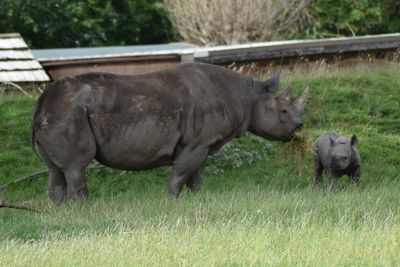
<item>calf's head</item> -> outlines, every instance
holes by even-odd
[[[279,75],[277,75],[273,78],[265,81],[254,81],[254,87],[255,99],[254,101],[251,120],[249,127],[250,132],[270,140],[290,141],[293,138],[294,132],[302,127],[301,115],[308,97],[308,89],[305,89],[301,96],[296,101],[292,101],[290,96],[291,92],[291,87],[286,88],[277,96],[272,95],[277,91],[279,84]]]
[[[344,170],[348,167],[351,162],[353,151],[353,147],[354,149],[357,144],[357,138],[354,134],[349,142],[349,140],[348,139],[341,137],[335,140],[332,138],[330,138],[331,156],[331,158],[330,167],[334,169],[335,170]]]

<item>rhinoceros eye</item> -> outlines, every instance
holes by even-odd
[[[280,111],[284,114],[287,114],[289,112],[285,109],[283,109]]]

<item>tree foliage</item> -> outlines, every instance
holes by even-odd
[[[309,7],[313,18],[308,27],[308,35],[315,38],[338,36],[348,36],[395,32],[400,32],[400,2],[396,0],[315,0]]]
[[[172,24],[180,36],[180,39],[199,44],[226,44],[294,38],[316,38],[400,32],[400,0],[212,0],[46,0],[0,0],[0,33],[19,32],[32,48],[76,47],[139,44],[162,43],[176,40]],[[180,30],[184,26],[186,30]],[[304,8],[305,3],[309,4]]]
[[[171,35],[171,27],[164,11],[163,4],[157,0],[87,0],[83,1],[73,0],[1,0],[0,11],[0,32],[20,32],[27,42],[34,48],[68,47],[139,44],[168,42]]]

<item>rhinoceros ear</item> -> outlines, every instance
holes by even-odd
[[[354,133],[351,139],[351,146],[356,146],[358,144],[358,140],[355,134]]]
[[[330,147],[333,147],[335,144],[335,140],[331,137],[333,136],[329,135],[329,141]]]
[[[280,71],[278,71],[274,76],[274,77],[265,81],[263,81],[262,86],[263,91],[270,92],[270,93],[274,93],[278,90],[280,81]]]
[[[300,97],[296,100],[295,104],[298,110],[301,112],[303,111],[309,95],[308,88],[306,88]]]

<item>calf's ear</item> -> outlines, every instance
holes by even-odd
[[[280,81],[280,71],[278,71],[274,76],[273,78],[267,80],[262,82],[262,87],[263,91],[270,92],[270,93],[274,93],[278,90]]]
[[[358,140],[355,134],[354,133],[351,139],[351,146],[356,146],[358,144]]]
[[[309,95],[308,88],[306,88],[303,92],[301,96],[296,100],[295,105],[300,112],[302,112],[303,111]]]
[[[333,147],[335,145],[335,141],[329,134],[329,141],[330,147]]]

